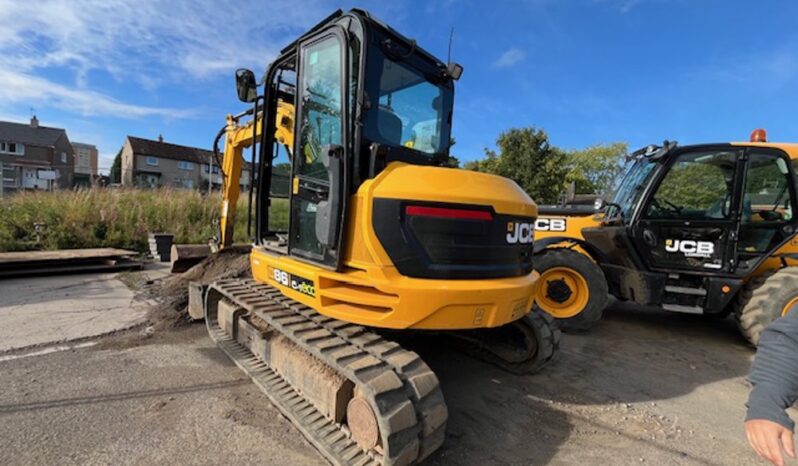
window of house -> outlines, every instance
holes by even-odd
[[[62,151],[60,155],[61,163],[66,164],[67,162],[67,153]]]
[[[0,142],[0,153],[4,153],[13,155],[24,156],[24,145],[18,143],[4,142]]]
[[[194,166],[195,165],[191,162],[185,161],[178,161],[178,168],[182,170],[193,170]]]
[[[157,157],[149,156],[146,159],[146,164],[152,166],[158,166],[158,159]]]
[[[212,173],[214,174],[218,174],[219,172],[219,167],[217,166],[213,166],[212,169]],[[204,169],[204,173],[209,173],[209,165],[203,165]]]

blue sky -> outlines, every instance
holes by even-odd
[[[98,145],[101,155],[100,170],[107,170],[127,134],[155,139],[160,133],[170,142],[208,148],[226,113],[236,113],[244,108],[235,98],[232,73],[239,66],[251,67],[260,74],[279,49],[334,9],[358,6],[369,10],[441,58],[445,58],[450,28],[454,28],[453,58],[466,68],[456,88],[454,133],[457,143],[453,151],[462,161],[481,157],[505,128],[533,125],[547,130],[553,144],[567,149],[623,140],[636,147],[668,138],[685,143],[743,140],[754,127],[765,127],[773,140],[798,141],[794,112],[798,103],[798,34],[794,26],[798,1],[745,2],[737,0],[552,0],[506,1],[404,0],[361,2],[283,0],[244,2],[201,0],[0,0],[0,120],[27,121],[33,108],[43,125],[65,127],[72,140]]]

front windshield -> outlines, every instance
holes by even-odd
[[[449,109],[451,105],[451,90],[428,81],[423,75],[408,65],[383,57],[379,80],[379,98],[374,125],[367,125],[366,134],[373,141],[393,146],[402,146],[430,155],[446,151],[449,143]]]
[[[628,170],[613,194],[611,204],[608,208],[607,217],[612,217],[619,216],[625,219],[629,218],[642,193],[653,170],[656,165],[655,161],[645,157],[640,157],[632,164]]]

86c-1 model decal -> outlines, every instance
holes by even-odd
[[[313,281],[281,270],[274,267],[272,274],[272,278],[279,284],[283,286],[288,287],[294,290],[312,297],[315,297],[315,286]]]

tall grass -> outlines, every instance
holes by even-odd
[[[215,235],[214,220],[219,218],[221,196],[217,193],[207,196],[195,191],[164,188],[155,190],[133,189],[88,189],[72,191],[42,192],[25,192],[0,199],[0,251],[13,251],[35,249],[57,249],[103,247],[116,247],[144,251],[148,250],[147,235],[152,232],[164,232],[175,234],[175,243],[205,243]],[[247,196],[243,192],[237,207],[235,242],[247,242]],[[273,199],[271,211],[271,228],[286,228],[288,215],[287,200]],[[34,224],[42,224],[40,234],[36,233]]]

